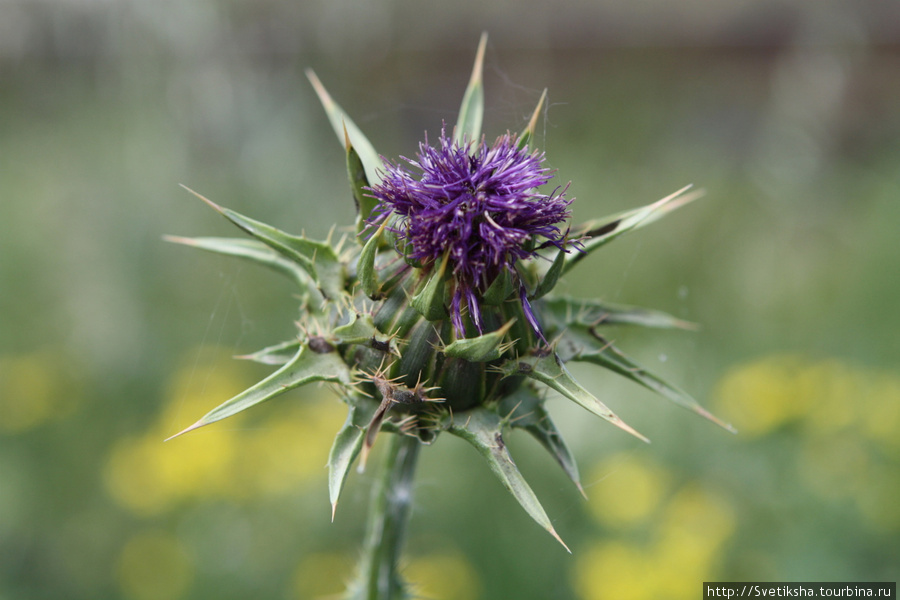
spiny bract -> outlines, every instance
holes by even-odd
[[[600,333],[605,325],[622,324],[664,328],[690,328],[690,324],[658,311],[548,294],[560,278],[590,253],[623,234],[650,223],[697,197],[685,188],[651,205],[573,227],[565,227],[569,202],[559,187],[545,195],[537,190],[553,176],[542,164],[543,154],[529,149],[546,91],[521,135],[505,135],[489,146],[480,135],[483,109],[482,65],[486,40],[483,36],[452,138],[442,129],[437,148],[423,143],[415,160],[403,159],[408,166],[383,161],[363,134],[334,101],[311,71],[307,73],[344,148],[352,193],[357,205],[356,242],[351,248],[292,235],[202,199],[253,238],[167,238],[175,242],[256,262],[288,276],[299,287],[303,314],[295,338],[244,357],[281,368],[257,384],[212,410],[182,433],[226,418],[301,385],[319,381],[333,384],[349,409],[346,422],[337,434],[329,458],[329,489],[333,512],[353,462],[365,459],[380,430],[413,437],[428,445],[444,430],[471,443],[530,516],[559,540],[551,522],[510,456],[502,437],[507,428],[522,428],[535,437],[553,456],[580,490],[579,475],[574,459],[544,406],[547,387],[631,434],[646,440],[573,378],[565,365],[570,361],[590,362],[614,371],[727,428],[687,395],[634,363]]]

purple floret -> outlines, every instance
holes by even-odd
[[[406,164],[386,163],[383,181],[369,190],[379,203],[371,223],[379,223],[393,214],[400,218],[388,226],[397,236],[407,257],[429,268],[447,254],[454,284],[450,310],[452,323],[458,335],[465,334],[461,310],[464,303],[476,328],[482,333],[480,297],[496,277],[505,270],[515,275],[515,261],[534,257],[537,248],[552,245],[563,249],[566,235],[559,227],[570,215],[564,189],[545,195],[536,190],[552,178],[552,172],[543,166],[543,153],[518,147],[517,138],[511,135],[502,136],[489,146],[483,142],[459,144],[442,132],[438,148],[421,143],[415,160],[402,157]],[[420,172],[413,176],[408,166]]]

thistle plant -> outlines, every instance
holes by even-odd
[[[255,262],[287,276],[297,285],[302,315],[292,338],[241,358],[280,367],[266,378],[217,407],[179,434],[222,420],[297,387],[316,382],[330,383],[348,408],[346,422],[337,433],[328,460],[328,483],[333,520],[344,485],[355,462],[363,469],[372,446],[383,437],[388,445],[373,494],[362,560],[346,598],[409,598],[397,569],[408,513],[418,452],[444,433],[460,437],[473,446],[527,514],[565,547],[542,506],[514,462],[503,439],[510,429],[527,430],[553,457],[583,495],[575,460],[544,405],[549,389],[640,440],[648,441],[573,377],[566,365],[571,361],[592,363],[625,377],[729,429],[688,395],[633,362],[602,333],[609,324],[662,328],[691,328],[691,324],[659,311],[551,294],[558,281],[590,254],[624,234],[647,225],[699,196],[688,187],[646,206],[572,227],[567,185],[549,185],[555,174],[544,165],[544,154],[532,148],[536,124],[546,98],[546,90],[523,132],[503,134],[491,143],[481,133],[483,110],[482,64],[487,37],[482,37],[455,127],[442,126],[435,144],[426,136],[414,158],[384,160],[310,70],[307,74],[345,151],[351,193],[357,209],[354,232],[335,242],[290,234],[199,197],[251,237],[247,238],[167,238],[174,242]]]

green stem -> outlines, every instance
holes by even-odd
[[[360,567],[358,585],[351,597],[355,600],[399,600],[407,597],[402,579],[397,569],[413,495],[413,481],[420,445],[419,439],[401,434],[391,434],[386,436],[390,441],[381,472],[375,483],[368,519],[367,530]]]

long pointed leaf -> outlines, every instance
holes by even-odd
[[[539,304],[546,327],[550,330],[549,335],[553,335],[555,329],[560,331],[572,327],[589,328],[601,325],[634,325],[652,328],[667,328],[696,329],[698,325],[677,318],[664,312],[640,307],[613,304],[591,299],[577,299],[563,296],[546,299]]]
[[[445,286],[445,273],[449,259],[445,254],[440,260],[439,264],[425,279],[419,290],[410,300],[410,305],[423,316],[430,321],[436,321],[446,317],[448,313],[444,304]]]
[[[251,354],[236,356],[235,358],[257,362],[262,364],[277,365],[283,365],[291,361],[296,355],[302,344],[298,339],[285,342],[267,347]]]
[[[598,338],[603,347],[596,349],[585,349],[572,356],[571,360],[588,362],[601,366],[617,373],[665,397],[675,403],[707,419],[731,432],[735,432],[734,428],[729,424],[719,419],[704,408],[692,397],[686,392],[677,387],[666,382],[637,364],[610,343]]]
[[[547,88],[545,88],[542,93],[537,106],[532,115],[527,126],[520,135],[518,141],[518,147],[523,148],[531,143],[534,136],[539,116],[547,97]]]
[[[562,272],[566,262],[567,251],[564,249],[560,249],[557,255],[544,275],[540,277],[536,290],[530,297],[531,301],[541,298],[551,291],[556,285]]]
[[[363,239],[360,235],[367,225],[367,221],[378,202],[366,191],[369,185],[369,180],[366,174],[365,167],[357,151],[352,143],[345,126],[345,138],[347,171],[353,197],[357,211],[356,226],[357,234],[356,238],[358,243],[363,244]]]
[[[573,238],[582,235],[589,237],[583,244],[581,252],[573,252],[567,255],[563,273],[567,272],[579,262],[592,252],[627,232],[634,230],[656,221],[667,213],[701,196],[703,192],[685,193],[693,186],[689,185],[652,204],[603,219],[584,224],[575,230]]]
[[[173,435],[169,439],[234,415],[258,404],[273,398],[289,390],[311,382],[331,382],[350,385],[350,372],[347,366],[336,352],[318,353],[314,351],[307,345],[303,345],[292,360],[266,378],[212,410],[195,423],[177,434]]]
[[[353,121],[331,97],[312,69],[307,69],[306,74],[321,102],[332,127],[339,141],[347,148],[345,141],[345,132],[364,167],[368,182],[376,184],[381,182],[382,160],[368,139]]]
[[[484,57],[487,41],[487,33],[483,33],[479,43],[471,76],[461,104],[457,125],[455,131],[455,140],[460,144],[471,142],[477,143],[480,137],[484,110],[484,90],[482,78]]]
[[[554,529],[550,520],[534,493],[515,464],[502,438],[502,422],[498,415],[484,408],[475,408],[453,416],[448,428],[449,432],[467,441],[479,452],[488,463],[491,470],[531,517],[563,545],[567,551],[569,550]]]
[[[512,427],[524,429],[542,445],[555,459],[583,495],[585,494],[580,482],[580,477],[576,462],[561,434],[552,420],[544,405],[543,400],[537,393],[528,386],[523,386],[516,393],[503,399],[500,405],[500,410]]]
[[[306,271],[294,262],[285,258],[260,241],[237,238],[205,237],[190,238],[175,236],[162,236],[165,241],[180,244],[218,254],[238,257],[269,268],[285,275],[292,279],[303,292],[315,294],[318,299],[316,305],[321,304],[322,299],[314,283]]]
[[[378,276],[375,266],[378,246],[380,242],[381,235],[384,229],[384,223],[380,228],[369,237],[362,249],[357,264],[357,278],[361,286],[364,293],[371,299],[378,299],[381,294]]]
[[[271,226],[240,214],[233,210],[222,207],[189,188],[182,186],[240,228],[282,255],[296,263],[304,269],[316,283],[327,298],[336,299],[343,289],[344,267],[339,261],[333,248],[326,242],[315,241],[304,237],[291,235]]]
[[[371,420],[377,406],[374,402],[357,401],[350,405],[346,421],[336,436],[330,452],[328,461],[329,475],[329,495],[332,508],[332,521],[333,521],[340,494],[345,483],[351,466],[358,456],[362,447],[366,428]]]
[[[510,271],[503,269],[495,278],[483,295],[483,301],[485,305],[492,306],[496,306],[501,304],[511,296],[516,290],[516,280]]]
[[[522,358],[506,362],[500,367],[505,376],[516,375],[524,375],[544,384],[598,416],[649,444],[649,440],[624,422],[603,403],[584,388],[575,380],[555,353],[544,356]]]

